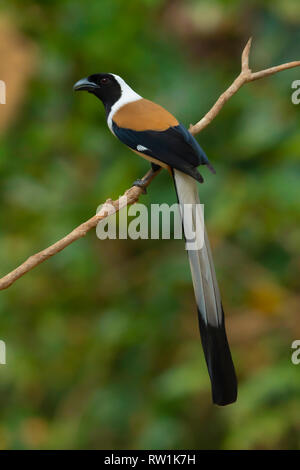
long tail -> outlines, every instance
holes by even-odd
[[[201,339],[210,378],[211,382],[213,402],[219,405],[226,405],[236,401],[237,395],[237,380],[225,330],[224,315],[211,252],[207,235],[205,230],[203,247],[200,249],[188,249],[188,253],[194,288],[197,306]],[[173,170],[173,174],[178,201],[181,206],[184,204],[200,204],[197,186],[197,182],[191,177],[177,170]],[[190,232],[196,228],[195,219],[191,218],[187,220],[183,217],[183,226],[185,234]],[[187,226],[187,224],[193,224],[193,227]]]

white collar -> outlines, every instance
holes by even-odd
[[[133,90],[120,76],[113,74],[112,74],[119,84],[121,88],[121,96],[112,106],[107,118],[107,123],[109,128],[113,133],[112,126],[112,119],[115,113],[123,106],[131,102],[133,102],[142,99],[142,97]]]

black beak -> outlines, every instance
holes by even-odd
[[[73,90],[76,91],[80,91],[84,90],[88,91],[92,91],[99,87],[98,86],[98,85],[93,82],[89,81],[89,79],[87,78],[83,78],[75,83],[73,87]]]

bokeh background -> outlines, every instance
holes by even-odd
[[[300,337],[299,300],[300,268],[299,247],[300,237],[299,186],[300,108],[291,103],[291,83],[300,77],[299,68],[247,85],[234,96],[211,125],[198,138],[216,168],[216,177],[205,171],[206,182],[199,189],[203,201],[227,318],[227,328],[239,379],[239,402],[223,409],[211,405],[210,386],[201,348],[189,268],[182,240],[99,241],[92,232],[0,293],[0,336],[7,344],[7,366],[0,366],[0,449],[300,449],[300,367],[291,363],[291,342]],[[239,72],[241,51],[250,35],[255,36],[250,65],[256,70],[300,58],[300,6],[298,0],[284,0],[243,2],[234,0],[92,0],[12,1],[0,7],[0,78],[7,83],[7,105],[0,105],[0,197],[1,207],[0,262],[2,276],[32,254],[54,242],[94,214],[98,205],[108,197],[117,197],[148,169],[148,164],[125,148],[107,130],[101,103],[88,93],[74,94],[71,87],[76,80],[93,72],[114,72],[124,77],[137,91],[169,108],[186,126],[199,120]],[[142,203],[176,202],[169,174],[164,171],[152,184]]]

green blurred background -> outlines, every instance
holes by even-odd
[[[228,332],[239,379],[239,402],[223,409],[211,405],[210,387],[199,336],[189,268],[182,240],[99,241],[92,232],[0,293],[0,336],[7,344],[7,366],[0,366],[0,449],[166,449],[300,449],[300,367],[291,363],[291,341],[300,338],[299,300],[300,268],[299,108],[291,103],[291,83],[300,77],[299,68],[246,85],[226,106],[216,119],[198,138],[218,172],[215,177],[204,170],[205,182],[199,189],[205,209],[227,320]],[[148,164],[121,145],[107,130],[102,105],[92,95],[72,93],[74,81],[95,72],[114,72],[124,77],[139,93],[164,105],[187,126],[199,120],[239,72],[241,51],[249,36],[255,36],[250,65],[256,70],[300,58],[300,6],[298,0],[253,1],[219,0],[101,0],[11,1],[0,9],[0,79],[7,81],[7,105],[0,105],[0,179],[1,223],[0,254],[1,276],[7,273],[32,254],[54,242],[94,214],[98,205],[108,197],[116,198],[148,169]],[[140,202],[175,202],[174,192],[168,173],[163,171]]]

